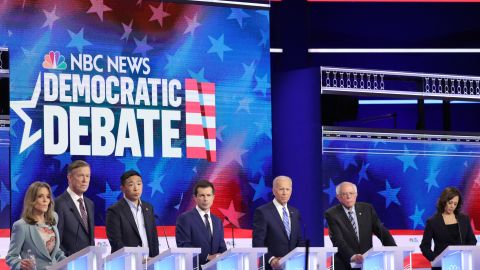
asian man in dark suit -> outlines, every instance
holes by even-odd
[[[273,182],[273,192],[275,197],[273,201],[257,208],[254,213],[252,247],[268,247],[268,252],[265,256],[265,270],[280,268],[279,260],[296,247],[305,246],[301,236],[300,214],[298,210],[290,205],[287,205],[292,193],[292,181],[290,177],[284,176],[277,176]]]
[[[108,208],[106,216],[106,229],[107,237],[111,246],[112,253],[124,247],[149,247],[149,257],[154,257],[159,254],[159,245],[154,210],[151,204],[141,199],[143,188],[143,182],[140,174],[134,170],[130,170],[121,175],[121,187],[124,197],[115,204]]]
[[[68,189],[55,200],[55,210],[58,215],[58,227],[60,238],[60,247],[64,252],[68,256],[86,247],[95,245],[94,238],[94,203],[84,195],[89,186],[91,173],[90,166],[87,162],[80,160],[76,160],[69,165],[67,174],[68,184]]]
[[[363,254],[373,246],[372,235],[375,234],[385,246],[395,246],[396,244],[390,233],[383,225],[379,219],[373,206],[367,203],[356,203],[357,193],[357,188],[355,184],[348,182],[342,182],[336,188],[337,198],[341,203],[330,208],[324,213],[329,229],[329,235],[334,247],[338,247],[338,251],[335,255],[334,262],[334,266],[336,270],[341,270],[352,269],[350,263],[353,262],[360,264],[364,262]]]
[[[213,259],[226,250],[226,245],[224,239],[224,228],[221,220],[210,212],[214,199],[214,187],[212,183],[204,180],[200,180],[196,184],[193,191],[196,204],[195,208],[182,214],[177,218],[176,227],[176,242],[178,247],[197,247],[201,248],[201,253],[199,256],[199,264],[202,265]]]

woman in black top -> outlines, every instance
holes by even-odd
[[[477,242],[470,223],[470,218],[460,212],[462,204],[462,197],[458,189],[452,187],[448,187],[443,190],[437,203],[437,213],[426,221],[427,222],[420,247],[422,253],[429,261],[433,261],[441,252],[451,245],[476,245]],[[434,250],[432,251],[431,246],[432,238],[434,242]],[[442,269],[439,267],[432,267],[432,269]]]

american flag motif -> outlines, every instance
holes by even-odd
[[[199,158],[206,159],[211,162],[216,162],[216,133],[215,98],[215,83],[199,83],[193,79],[185,79],[186,113],[186,134],[187,156],[189,158]]]

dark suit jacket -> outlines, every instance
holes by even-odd
[[[178,247],[194,247],[201,248],[201,253],[199,256],[199,262],[201,266],[207,262],[207,256],[218,253],[222,253],[226,251],[226,245],[224,239],[224,231],[222,222],[219,218],[212,214],[210,214],[213,228],[213,237],[210,241],[206,227],[196,208],[193,209],[182,214],[176,219],[176,242]]]
[[[270,265],[268,262],[272,256],[279,257],[283,257],[296,247],[305,246],[301,236],[300,215],[299,211],[295,208],[289,205],[287,206],[290,213],[291,233],[289,240],[282,220],[273,202],[270,202],[257,208],[254,213],[252,247],[268,247],[268,252],[265,256],[265,269],[271,269]]]
[[[470,224],[470,219],[467,215],[460,214],[456,216],[459,225],[460,233],[460,239],[453,239],[448,232],[442,216],[441,214],[436,214],[427,220],[427,221],[420,247],[422,253],[429,261],[433,261],[442,251],[450,245],[476,245],[477,241]],[[431,244],[433,238],[434,244],[434,251],[431,250]]]
[[[384,246],[395,246],[396,244],[390,233],[383,225],[379,219],[372,205],[367,203],[357,202],[354,207],[358,222],[360,240],[358,241],[351,223],[341,204],[329,208],[324,214],[329,228],[329,235],[333,245],[339,249],[335,256],[335,270],[351,269],[350,264],[351,257],[355,254],[363,254],[373,246],[372,241],[372,235],[375,234],[381,241]]]
[[[94,205],[92,201],[86,197],[83,196],[88,218],[88,228],[85,227],[81,221],[81,216],[73,200],[67,191],[66,191],[55,199],[55,211],[57,212],[59,220],[57,225],[60,236],[60,248],[64,251],[66,256],[68,256],[86,247],[95,245],[94,238]]]
[[[142,246],[142,241],[136,224],[133,215],[125,198],[122,198],[115,204],[108,208],[106,216],[106,231],[109,242],[111,246],[111,253],[112,253],[124,247],[135,247]],[[159,246],[157,230],[155,222],[154,210],[151,204],[142,200],[142,208],[149,250],[149,257],[154,257],[159,254]]]

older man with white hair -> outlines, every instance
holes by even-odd
[[[338,248],[338,252],[335,255],[334,265],[336,270],[347,270],[351,269],[350,262],[363,263],[364,259],[362,255],[372,247],[372,235],[375,234],[385,246],[395,246],[396,244],[388,229],[385,228],[379,219],[374,208],[371,204],[356,201],[358,193],[356,185],[349,182],[342,182],[336,188],[336,196],[340,203],[328,209],[324,214],[328,224],[330,238],[334,246]]]
[[[292,181],[290,177],[286,176],[277,176],[273,182],[273,192],[275,197],[272,201],[257,208],[254,213],[252,247],[267,247],[268,251],[265,257],[265,270],[276,269],[280,269],[279,260],[296,247],[304,245],[301,235],[300,214],[298,210],[287,203],[292,195]]]

